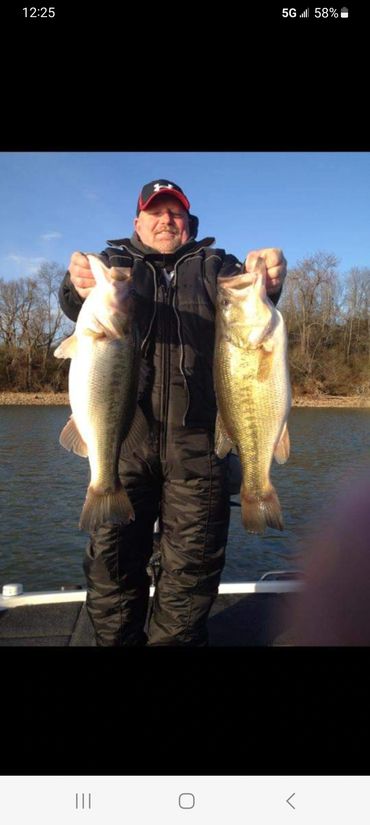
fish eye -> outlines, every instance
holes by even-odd
[[[230,302],[228,299],[225,298],[221,300],[221,305],[225,307],[229,306]]]

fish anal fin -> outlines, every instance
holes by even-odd
[[[278,464],[284,464],[288,460],[290,453],[290,441],[287,423],[285,423],[283,429],[280,439],[275,448],[274,453],[274,457]]]
[[[71,416],[62,431],[59,440],[62,446],[69,451],[72,451],[76,454],[82,457],[88,457],[88,448],[77,427],[73,416]]]
[[[216,455],[220,458],[224,458],[230,451],[233,447],[234,443],[227,432],[220,414],[219,411],[217,414],[215,428],[215,451]]]
[[[77,336],[73,334],[64,340],[57,348],[54,353],[54,357],[59,358],[72,358],[76,354],[78,341]]]
[[[127,456],[131,455],[135,448],[142,444],[148,433],[148,424],[144,414],[141,408],[138,405],[129,431],[121,446],[121,453],[123,456]]]

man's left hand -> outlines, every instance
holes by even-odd
[[[246,272],[253,272],[257,258],[260,257],[264,259],[266,267],[266,290],[268,294],[278,293],[282,286],[287,273],[287,262],[281,249],[275,248],[265,248],[258,250],[252,250],[247,256],[245,263],[245,268]]]

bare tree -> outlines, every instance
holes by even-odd
[[[58,291],[65,269],[53,262],[44,262],[33,277],[23,278],[8,282],[0,279],[0,341],[3,345],[2,361],[6,371],[8,382],[20,388],[29,390],[43,386],[49,373],[53,375],[58,371],[52,355],[52,346],[61,338],[71,333],[72,324],[64,316],[58,302]],[[61,384],[59,379],[56,384]]]
[[[27,367],[26,374],[26,390],[32,390],[32,371],[34,359],[38,344],[40,343],[40,332],[36,317],[38,292],[36,280],[30,278],[19,280],[21,299],[18,313],[18,317],[21,329],[20,330],[19,342],[22,349],[25,354]]]
[[[0,340],[7,347],[12,347],[16,345],[18,336],[19,328],[18,316],[20,304],[20,296],[19,283],[16,281],[4,281],[4,279],[0,279]]]
[[[344,310],[343,315],[345,322],[345,333],[344,346],[346,363],[349,363],[353,354],[366,350],[368,358],[370,355],[370,268],[365,268],[353,267],[348,274],[344,299]]]
[[[339,309],[338,305],[339,287],[337,268],[339,262],[334,254],[318,251],[313,255],[297,262],[296,267],[288,272],[287,282],[281,303],[286,320],[290,344],[290,357],[292,370],[301,376],[301,382],[307,381],[311,392],[315,384],[319,384],[319,366],[323,359],[325,350],[332,342],[336,327]]]
[[[60,307],[58,299],[58,292],[60,284],[65,273],[64,269],[54,262],[45,262],[40,267],[36,275],[38,290],[38,294],[37,319],[40,332],[39,345],[42,349],[42,362],[43,378],[46,378],[46,373],[47,363],[50,357],[52,347],[58,338],[70,333],[71,324],[66,319]]]

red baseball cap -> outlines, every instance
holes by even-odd
[[[178,199],[188,212],[190,208],[190,203],[183,191],[176,183],[167,180],[162,179],[156,180],[144,185],[140,193],[137,206],[137,217],[141,210],[145,210],[155,197],[159,195],[167,194]]]

